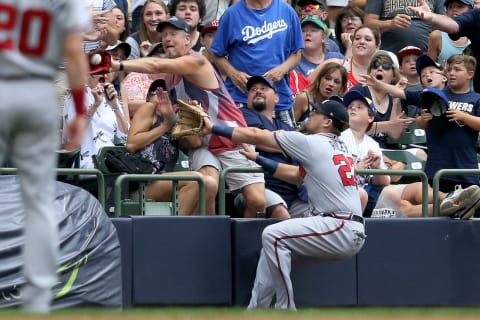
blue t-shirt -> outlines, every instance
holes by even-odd
[[[300,22],[292,7],[283,0],[274,0],[267,8],[256,10],[248,8],[244,0],[241,1],[233,5],[222,15],[219,26],[210,51],[221,57],[228,56],[229,63],[235,68],[250,75],[262,75],[267,71],[285,62],[290,55],[304,48]],[[276,107],[276,111],[292,109],[293,104],[293,95],[289,85],[289,74],[287,73],[276,85],[279,96],[279,101]],[[247,93],[243,93],[234,86],[231,80],[227,78],[225,83],[235,102],[247,104]]]
[[[478,163],[476,151],[478,132],[465,124],[454,121],[450,121],[444,116],[438,116],[429,121],[426,129],[428,154],[425,170],[428,177],[432,178],[439,169],[478,169]],[[475,116],[480,116],[480,94],[471,91],[464,94],[454,94],[448,87],[443,90],[449,101],[449,109],[455,109],[464,111]],[[457,176],[447,175],[441,178],[462,182],[477,184],[479,183],[479,177],[462,175]]]
[[[308,60],[302,55],[299,63],[295,68],[295,70],[299,71],[301,73],[305,76],[308,77],[318,65],[318,64],[312,62]],[[334,58],[342,60],[344,59],[344,55],[340,53],[336,52],[325,52],[324,55],[324,60],[326,60]]]
[[[461,15],[456,16],[452,18],[458,23],[459,27],[459,34],[467,37],[471,42],[470,48],[472,49],[474,55],[477,60],[478,64],[480,60],[480,40],[479,36],[480,28],[480,9],[471,9]],[[480,92],[480,68],[477,67],[475,71],[474,82],[474,87],[476,92]]]
[[[249,127],[254,127],[271,131],[283,130],[286,131],[295,131],[294,128],[275,118],[271,121],[261,113],[246,107],[239,108],[243,113],[246,122]],[[269,173],[265,173],[265,184],[267,188],[277,193],[284,199],[289,207],[293,201],[299,197],[299,193],[302,191],[303,185],[299,186],[282,181],[275,178]],[[283,155],[283,153],[274,153],[258,150],[260,155],[276,161],[282,163],[298,165],[298,163],[290,158]]]

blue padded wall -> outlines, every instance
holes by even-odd
[[[450,264],[452,253],[451,218],[429,218],[411,219],[367,219],[366,227],[367,237],[365,245],[357,256],[358,270],[358,305],[446,305],[450,303],[454,280],[452,276],[452,264]]]
[[[450,223],[450,230],[449,237],[452,244],[451,249],[451,256],[448,261],[451,270],[452,286],[450,304],[460,306],[480,306],[480,278],[478,275],[480,271],[480,224],[478,220],[470,220],[466,221],[460,220],[452,220]]]
[[[133,254],[133,304],[138,305],[154,304],[173,305],[230,305],[232,301],[231,294],[232,290],[231,265],[231,245],[230,218],[226,216],[201,217],[135,216],[132,218]]]
[[[122,276],[123,296],[123,307],[130,307],[132,304],[132,278],[133,274],[132,265],[132,228],[131,219],[128,217],[123,217],[121,218],[112,218],[111,220],[114,226],[116,227],[121,249]]]
[[[356,259],[352,258],[341,262],[322,263],[317,260],[312,260],[301,263],[293,263],[291,276],[293,285],[295,302],[298,307],[307,307],[331,305],[355,305],[357,301]],[[233,305],[242,306],[248,305],[255,276],[256,269],[261,247],[261,235],[264,227],[277,221],[264,219],[232,219],[233,291]]]

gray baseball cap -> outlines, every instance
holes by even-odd
[[[160,32],[162,31],[164,27],[169,26],[171,26],[175,28],[183,31],[187,33],[187,34],[191,34],[191,29],[189,25],[182,19],[178,17],[174,16],[173,16],[164,21],[157,25],[157,31]]]

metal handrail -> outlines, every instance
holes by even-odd
[[[428,178],[424,171],[420,170],[416,170],[404,169],[400,170],[378,169],[360,169],[356,170],[357,174],[383,175],[393,175],[412,176],[416,176],[420,177],[422,184],[422,217],[428,217]]]
[[[442,169],[438,171],[434,174],[433,181],[433,215],[438,217],[439,213],[439,185],[441,176],[446,175],[480,175],[480,169]]]
[[[233,172],[238,173],[263,173],[265,172],[262,167],[231,167],[222,170],[220,174],[219,180],[218,201],[218,215],[226,215],[225,203],[226,183],[226,175]]]
[[[56,168],[56,175],[95,175],[97,178],[98,190],[97,199],[105,210],[105,181],[102,172],[96,169],[91,169],[69,168]],[[16,168],[0,168],[0,174],[16,174],[19,170]]]
[[[422,184],[422,216],[427,217],[428,215],[428,178],[424,172],[420,170],[398,170],[376,169],[362,169],[357,171],[358,174],[385,175],[395,175],[412,176],[416,176],[420,177]],[[226,187],[225,183],[226,175],[233,172],[251,172],[260,173],[264,172],[263,168],[259,167],[255,168],[249,167],[230,167],[222,170],[220,174],[219,183],[218,206],[218,215],[225,215],[225,199]]]
[[[196,181],[199,185],[199,199],[200,215],[206,215],[205,185],[202,177],[195,175],[184,175],[162,174],[124,174],[116,178],[114,192],[115,214],[117,217],[122,215],[121,197],[122,193],[122,183],[130,181],[141,181],[139,182],[162,180],[171,180],[173,183],[173,194],[172,196],[176,214],[178,214],[178,203],[177,199],[178,181]],[[143,208],[144,205],[144,195],[141,195],[140,199],[140,203]],[[140,192],[144,192],[142,187]]]

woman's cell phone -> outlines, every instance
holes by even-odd
[[[112,100],[113,98],[113,96],[109,96],[107,91],[108,85],[105,85],[104,88],[105,97],[109,100]]]

